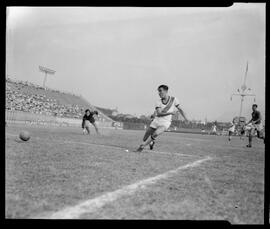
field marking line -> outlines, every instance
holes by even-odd
[[[153,153],[163,154],[170,155],[182,156],[193,157],[200,157],[202,156],[194,155],[187,154],[175,153],[166,152],[151,150],[145,150],[142,152]]]
[[[125,147],[115,146],[106,145],[102,144],[91,143],[81,142],[69,141],[65,141],[61,143],[68,143],[73,144],[71,143],[78,144],[91,145],[95,145],[111,148],[116,148],[125,150],[126,149]],[[166,152],[151,150],[146,150],[148,149],[144,150],[143,151],[143,152],[152,153],[166,154],[180,156],[188,156],[195,157],[199,157],[201,156],[193,155],[186,154],[174,153]]]
[[[186,137],[180,136],[179,139],[191,140],[193,141],[208,142],[212,142],[213,140],[213,138],[199,138],[193,137],[195,138],[190,137]],[[188,133],[177,133],[181,135],[182,134],[190,134]],[[196,135],[199,136],[197,135],[201,136],[200,134],[194,134],[196,137]],[[213,135],[205,135],[209,137],[210,136],[215,136]],[[220,137],[222,136],[217,136]]]
[[[148,186],[154,184],[161,179],[165,179],[172,176],[176,174],[181,170],[198,166],[203,162],[213,159],[209,156],[204,158],[187,164],[179,167],[173,170],[168,171],[162,174],[139,181],[130,185],[125,186],[115,191],[106,193],[102,195],[92,199],[87,200],[77,205],[70,207],[65,208],[62,210],[58,211],[46,216],[35,217],[35,219],[78,219],[82,214],[94,212],[101,208],[105,205],[114,201],[122,197],[131,195],[140,189],[144,189]]]
[[[105,147],[110,148],[115,148],[125,150],[126,148],[127,147],[123,147],[117,146],[107,145],[95,143],[89,143],[83,142],[69,141],[65,140],[61,141],[57,140],[52,140],[50,141],[57,142],[64,144],[77,144],[93,146],[93,145]],[[162,154],[179,156],[196,157],[200,157],[202,156],[194,155],[184,154],[178,153],[174,153],[166,152],[151,150],[145,150],[142,152],[151,153],[155,153]],[[9,134],[11,133],[6,133],[6,135],[13,136],[17,137],[19,135]],[[42,138],[36,137],[34,138],[39,139],[41,139]],[[42,139],[43,141],[45,140],[43,139]]]
[[[10,136],[15,136],[16,137],[20,135],[18,135],[7,133],[4,134]]]

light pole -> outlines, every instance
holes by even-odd
[[[41,66],[39,66],[39,69],[40,71],[45,73],[44,79],[43,82],[43,86],[45,89],[45,86],[47,78],[47,74],[49,74],[53,75],[55,72],[55,71],[45,67]]]
[[[244,98],[246,96],[250,96],[254,97],[254,102],[255,100],[256,96],[257,95],[248,93],[252,89],[248,88],[248,90],[246,84],[247,73],[248,71],[248,61],[247,63],[246,71],[245,73],[244,82],[242,86],[241,87],[241,93],[239,88],[238,90],[237,88],[237,92],[239,93],[233,94],[231,96],[231,101],[233,96],[241,96],[241,100],[240,109],[239,116],[240,118],[242,114],[242,110]],[[248,91],[247,93],[246,90],[247,89],[247,91]]]

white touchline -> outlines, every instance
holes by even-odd
[[[147,185],[155,184],[158,180],[167,178],[176,174],[181,170],[186,169],[191,167],[195,167],[204,162],[213,158],[208,157],[189,163],[183,166],[181,166],[174,170],[171,170],[162,174],[142,180],[130,185],[125,186],[115,191],[107,193],[93,199],[90,199],[82,203],[72,207],[68,207],[64,209],[46,216],[35,217],[33,218],[40,219],[78,219],[82,214],[94,212],[105,205],[116,200],[116,199],[120,198],[124,196],[131,195],[139,189],[144,189]]]
[[[144,150],[143,152],[151,153],[166,154],[180,156],[195,157],[201,157],[197,155],[182,154],[180,153],[174,153],[166,152],[151,150]]]

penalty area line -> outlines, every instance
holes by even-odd
[[[5,133],[6,136],[12,136],[16,137],[20,135],[11,134],[9,133]]]
[[[80,142],[72,141],[62,140],[64,141],[55,140],[51,140],[49,141],[56,142],[63,144],[77,144],[93,146],[93,145],[98,146],[110,148],[115,148],[123,150],[127,150],[127,148],[125,147],[117,146],[113,145],[109,145],[94,143]],[[186,154],[176,153],[164,152],[160,151],[150,150],[145,149],[147,150],[142,150],[144,151],[140,153],[154,153],[170,155],[177,156],[195,157],[199,157],[201,156],[195,155]],[[13,136],[18,137],[18,135],[10,134],[11,133],[6,133],[7,136]],[[37,139],[41,139],[42,138],[36,137],[33,138]],[[46,139],[42,139],[43,141]],[[132,152],[132,150],[129,151]]]
[[[79,219],[81,215],[94,212],[101,208],[105,205],[114,201],[122,197],[127,196],[134,194],[137,190],[144,189],[148,186],[157,183],[160,179],[165,179],[177,174],[181,170],[182,170],[198,166],[204,162],[212,159],[209,155],[208,157],[195,161],[179,167],[173,170],[168,171],[162,174],[139,181],[130,185],[125,186],[115,191],[106,193],[102,195],[92,199],[87,200],[75,206],[65,208],[62,210],[58,211],[46,216],[34,217],[36,219]]]
[[[127,150],[127,148],[125,147],[116,146],[108,145],[93,143],[78,142],[70,141],[65,141],[62,143],[75,144],[91,145],[95,145],[109,148],[115,148],[125,150]],[[200,157],[197,155],[193,155],[177,153],[164,152],[152,150],[144,150],[140,153],[145,153],[143,152],[150,153],[154,153],[170,155],[181,156],[196,157]]]

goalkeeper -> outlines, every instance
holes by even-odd
[[[85,110],[85,115],[83,116],[82,123],[83,133],[88,132],[86,133],[90,134],[90,124],[92,124],[95,128],[97,134],[100,135],[99,130],[95,121],[94,115],[98,115],[98,111],[94,111],[92,112],[88,109]]]

